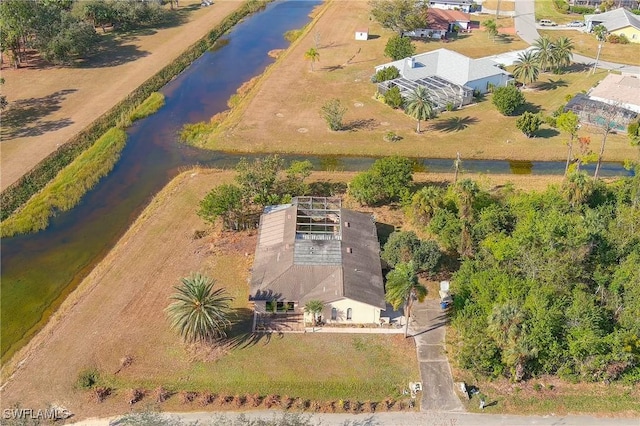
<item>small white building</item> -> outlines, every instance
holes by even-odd
[[[360,40],[364,41],[368,40],[369,35],[368,28],[359,28],[361,29],[356,29],[355,34],[355,40]]]

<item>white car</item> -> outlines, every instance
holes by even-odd
[[[542,26],[556,26],[558,25],[554,22],[548,19],[542,19],[539,21],[539,25]]]
[[[585,26],[584,22],[580,21],[573,21],[569,23],[568,22],[567,27],[581,27]]]

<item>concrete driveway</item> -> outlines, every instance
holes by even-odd
[[[453,379],[444,346],[447,317],[441,309],[437,300],[426,300],[422,303],[414,303],[410,327],[410,333],[415,339],[417,354],[421,375],[423,390],[421,396],[421,411],[464,411],[463,406],[454,389]]]

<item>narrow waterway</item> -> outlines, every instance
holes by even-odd
[[[267,54],[270,50],[287,47],[283,35],[286,31],[301,27],[309,20],[308,15],[319,0],[279,0],[241,23],[211,51],[206,53],[162,90],[166,97],[166,104],[154,115],[138,122],[128,131],[129,139],[120,159],[113,171],[85,196],[77,207],[54,218],[47,229],[36,234],[2,239],[1,243],[1,350],[3,361],[45,323],[51,314],[115,243],[152,197],[183,168],[196,164],[218,167],[233,167],[241,156],[195,149],[178,143],[176,134],[184,123],[206,120],[216,113],[226,109],[226,101],[242,83],[259,74],[273,61]],[[563,174],[564,162],[522,162],[469,160],[463,162],[463,169],[467,172],[529,174]],[[374,158],[328,156],[324,157],[284,156],[287,160],[310,159],[317,170],[364,170],[373,163]],[[435,172],[452,172],[453,160],[416,159],[417,168]],[[618,163],[604,163],[601,175],[606,176],[631,174]]]
[[[204,163],[217,156],[178,144],[176,134],[184,123],[205,120],[226,108],[226,101],[242,83],[259,74],[274,60],[266,54],[272,49],[285,48],[288,44],[283,36],[286,31],[302,27],[308,21],[311,10],[322,2],[315,0],[282,0],[269,4],[265,10],[248,17],[218,43],[218,48],[206,53],[162,90],[166,97],[166,104],[154,115],[138,122],[128,132],[128,142],[114,170],[83,198],[77,207],[54,218],[47,229],[36,234],[1,239],[1,351],[3,359],[23,344],[48,318],[64,299],[104,256],[148,202],[181,168],[198,163]]]

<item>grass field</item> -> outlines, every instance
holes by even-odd
[[[535,0],[535,18],[537,22],[541,19],[549,19],[559,24],[564,24],[576,19],[582,18],[582,15],[572,14],[564,14],[558,11],[555,7],[552,0]]]
[[[415,157],[452,158],[459,152],[463,158],[526,160],[563,160],[565,156],[565,136],[554,129],[544,128],[533,138],[526,138],[515,126],[516,117],[504,117],[498,113],[488,97],[483,101],[453,112],[446,112],[428,122],[421,134],[415,134],[415,121],[399,110],[394,110],[374,98],[376,87],[370,81],[374,66],[389,61],[382,54],[389,32],[370,21],[370,33],[375,37],[365,42],[358,42],[339,28],[357,26],[360,16],[367,13],[367,3],[332,2],[321,14],[306,33],[268,70],[252,92],[236,106],[229,116],[206,143],[206,148],[245,152],[286,152],[310,154],[366,155],[381,156],[396,154]],[[524,92],[529,104],[527,109],[549,114],[563,104],[565,96],[588,90],[607,74],[600,71],[593,75],[586,71],[577,71],[561,75],[543,74],[535,88]],[[462,34],[460,38],[445,44],[436,41],[416,42],[417,51],[427,51],[443,47],[476,57],[526,47],[525,43],[510,35],[505,36],[511,42],[491,41],[484,31],[473,30],[471,34]],[[319,112],[322,105],[332,98],[338,98],[348,108],[344,118],[346,131],[330,132]],[[636,158],[637,154],[624,135],[614,135],[608,142],[605,160],[620,160]],[[313,35],[316,31],[321,34],[320,59],[312,73],[303,52],[313,45]],[[384,137],[390,130],[403,138],[398,142],[385,142]],[[600,141],[598,135],[590,134],[594,144]],[[503,18],[499,21],[512,22],[511,18]]]
[[[547,35],[552,39],[560,37],[569,37],[573,42],[575,46],[574,52],[592,58],[596,58],[598,49],[598,42],[593,34],[584,33],[580,31],[566,30],[539,30],[540,35]],[[600,55],[600,60],[632,65],[640,66],[640,48],[638,44],[630,43],[625,45],[619,44],[603,43]]]

